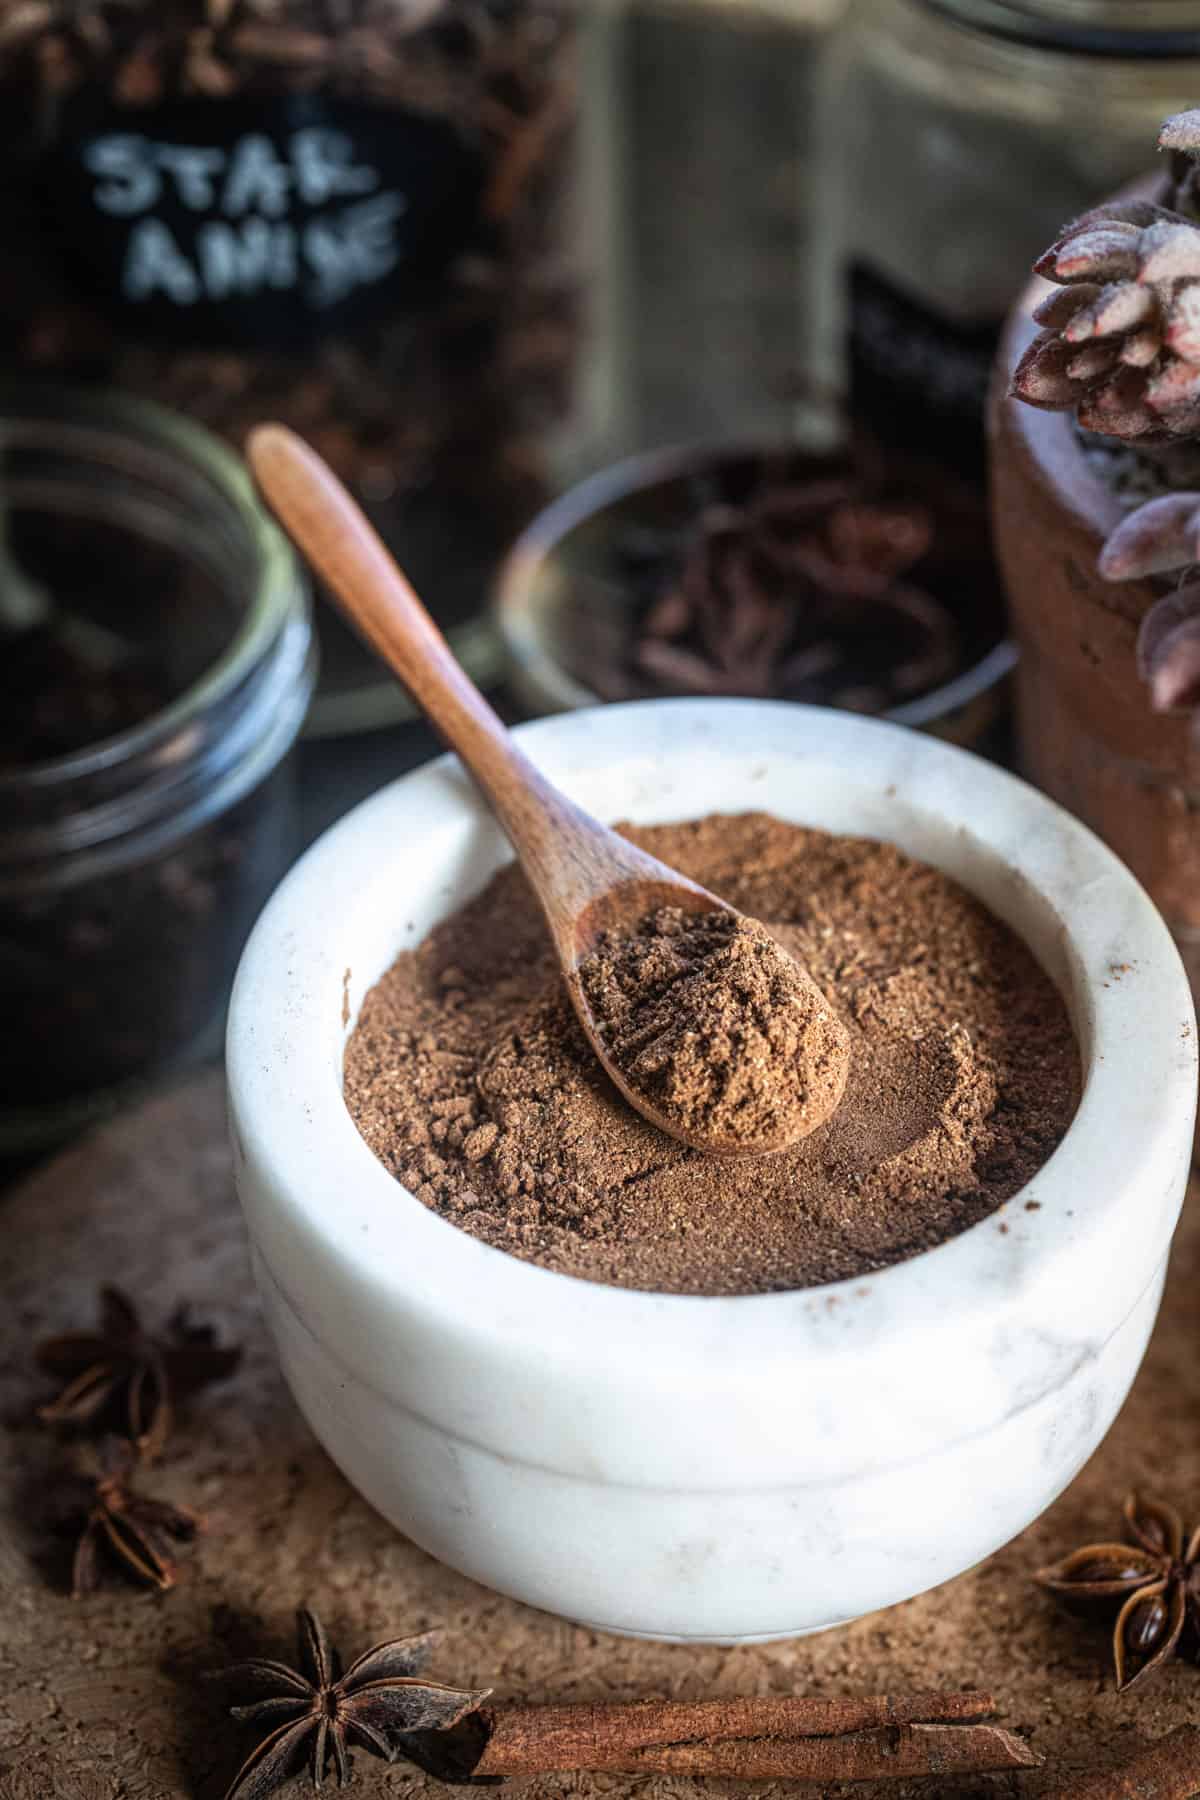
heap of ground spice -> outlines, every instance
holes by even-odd
[[[677,907],[658,907],[631,932],[607,931],[579,966],[580,981],[609,1056],[631,1089],[646,1096],[659,1115],[687,1135],[723,1145],[786,1145],[805,1137],[832,1114],[845,1088],[849,1054],[848,1033],[814,982],[761,924],[718,909],[689,914]]]
[[[863,1275],[944,1241],[991,1213],[1032,1177],[1062,1139],[1079,1100],[1079,1058],[1063,1002],[1024,944],[953,881],[885,844],[806,830],[759,813],[626,831],[632,840],[768,927],[778,943],[808,969],[848,1033],[851,1070],[835,1114],[791,1151],[732,1161],[691,1151],[643,1121],[599,1069],[570,1008],[537,905],[518,868],[506,867],[479,896],[397,961],[366,998],[345,1054],[345,1100],[361,1134],[383,1163],[428,1206],[485,1242],[552,1269],[628,1288],[716,1296],[797,1288]]]

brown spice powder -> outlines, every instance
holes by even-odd
[[[848,1034],[816,984],[758,921],[714,909],[690,914],[677,907],[661,907],[642,920],[634,933],[607,931],[579,968],[580,981],[611,1061],[632,1090],[647,1097],[660,1117],[707,1144],[771,1145],[797,1142],[831,1116],[845,1088],[849,1056]]]
[[[552,1269],[624,1287],[715,1296],[798,1288],[866,1274],[942,1242],[985,1217],[1033,1176],[1062,1138],[1078,1104],[1081,1076],[1074,1038],[1061,998],[1021,941],[953,882],[888,845],[803,829],[760,813],[625,830],[631,839],[756,919],[810,972],[849,1033],[851,1073],[835,1115],[788,1153],[736,1161],[706,1157],[665,1137],[627,1106],[596,1064],[565,996],[538,908],[519,870],[511,865],[413,952],[403,953],[366,998],[345,1055],[345,1100],[362,1136],[386,1166],[430,1207],[483,1241]]]

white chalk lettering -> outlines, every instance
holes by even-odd
[[[159,198],[161,179],[152,162],[152,147],[145,138],[135,134],[120,134],[99,139],[87,146],[83,157],[89,172],[104,177],[94,190],[94,201],[100,210],[118,216],[132,216],[147,210]]]
[[[241,138],[229,152],[215,147],[156,143],[138,134],[114,134],[97,139],[84,150],[84,165],[101,179],[93,193],[100,210],[124,217],[148,211],[164,194],[164,175],[180,204],[197,213],[215,207],[228,216],[239,217],[255,210],[275,219],[285,214],[293,189],[305,206],[320,206],[335,198],[372,194],[380,180],[376,168],[356,161],[353,141],[343,132],[317,126],[290,133],[285,159],[268,137],[257,133]]]
[[[370,193],[378,186],[379,176],[373,167],[355,164],[353,141],[343,132],[315,126],[297,131],[289,138],[289,152],[299,194],[308,205],[318,206],[336,197]]]
[[[83,149],[84,166],[96,179],[92,196],[99,212],[131,221],[123,258],[122,291],[129,301],[167,300],[182,307],[304,286],[304,301],[317,308],[331,307],[355,289],[381,281],[399,266],[403,247],[399,223],[409,207],[400,191],[379,191],[380,172],[359,159],[352,135],[317,125],[295,131],[277,142],[263,132],[247,133],[228,148],[157,142],[132,132],[97,137]]]
[[[333,304],[355,287],[380,280],[397,266],[400,251],[394,226],[407,206],[402,195],[386,192],[347,208],[333,220],[314,221],[305,227],[302,238],[304,261],[315,277],[311,298],[314,305],[324,307]]]
[[[197,249],[205,293],[209,299],[222,300],[234,294],[252,294],[263,288],[286,290],[295,285],[297,276],[296,235],[291,225],[252,218],[235,225],[224,221],[209,221],[197,231]]]
[[[215,178],[222,173],[225,163],[224,153],[218,149],[163,144],[153,147],[158,166],[173,179],[178,196],[183,205],[194,211],[204,210],[214,205],[216,197]]]
[[[252,135],[240,140],[230,155],[228,177],[221,202],[221,212],[235,218],[251,211],[258,211],[271,218],[280,218],[286,213],[292,181],[291,170],[279,157],[270,139],[260,135]]]
[[[161,221],[151,218],[139,221],[131,231],[123,276],[124,292],[130,300],[145,300],[161,292],[180,305],[193,305],[201,296],[201,284],[194,269],[179,249],[170,231]]]

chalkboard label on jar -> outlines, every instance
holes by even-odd
[[[999,319],[964,323],[950,318],[902,291],[872,268],[857,262],[849,270],[848,352],[852,414],[886,442],[938,458],[982,480],[985,468],[985,410],[991,371],[1003,322]]]
[[[116,109],[71,120],[38,172],[39,198],[60,261],[79,298],[104,310],[127,334],[179,343],[239,347],[294,345],[361,327],[426,293],[477,223],[482,185],[481,155],[444,119],[321,96],[279,95],[231,100],[183,100],[151,109]]]

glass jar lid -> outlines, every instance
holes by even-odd
[[[1087,54],[1143,58],[1200,56],[1200,0],[922,0],[928,8],[984,31],[1029,44]]]

